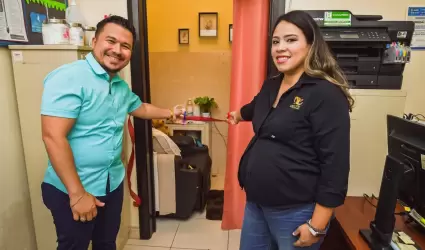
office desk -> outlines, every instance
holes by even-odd
[[[374,219],[376,208],[369,203],[364,197],[347,197],[344,205],[336,209],[336,219],[332,223],[329,231],[320,250],[343,250],[347,249],[360,250],[368,250],[370,249],[359,233],[359,229],[368,229],[370,222]],[[404,217],[400,216],[396,216],[396,223],[395,230],[401,230],[411,237],[422,249],[425,249],[425,234],[423,230],[420,230],[419,226],[413,223],[407,224],[404,221]],[[396,212],[402,211],[400,206],[396,210]],[[372,203],[377,204],[376,200],[372,200]]]

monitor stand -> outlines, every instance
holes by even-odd
[[[396,207],[398,190],[399,183],[404,174],[404,163],[390,155],[387,155],[384,168],[380,190],[379,197],[374,220],[370,224],[370,229],[363,229],[359,232],[362,237],[367,243],[372,250],[390,250],[392,249],[391,245],[395,223],[395,217],[394,212]]]
[[[370,227],[374,229],[368,229],[360,230],[360,234],[362,237],[366,242],[370,248],[372,250],[393,250],[393,248],[387,243],[383,243],[379,240],[378,240],[380,237],[373,236],[374,231],[376,232],[374,233],[380,234],[374,223],[372,222]]]

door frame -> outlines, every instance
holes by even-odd
[[[139,233],[140,239],[150,239],[156,230],[156,218],[154,181],[153,160],[152,137],[152,122],[149,120],[145,120],[134,118],[136,171],[137,181],[137,192],[143,201],[138,209],[139,215]],[[147,21],[147,8],[146,0],[127,0],[128,18],[135,28],[136,32],[136,39],[134,42],[133,54],[131,60],[131,79],[132,91],[141,98],[142,102],[151,103],[149,65]]]
[[[286,0],[270,0],[270,5],[269,10],[270,8],[269,19],[269,35],[267,47],[268,58],[267,65],[267,76],[269,77],[277,75],[279,73],[276,68],[274,64],[273,59],[270,54],[270,50],[272,42],[272,39],[271,39],[274,26],[276,21],[279,17],[281,15],[285,14],[286,8]]]

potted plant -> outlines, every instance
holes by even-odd
[[[212,108],[217,108],[218,106],[214,99],[207,96],[203,96],[205,97],[197,97],[194,101],[194,103],[200,107],[200,111],[203,117],[210,117]]]

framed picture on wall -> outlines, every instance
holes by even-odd
[[[189,44],[189,29],[179,29],[178,32],[179,44]]]
[[[216,12],[203,12],[199,13],[199,36],[202,37],[217,37],[218,35],[218,13]]]
[[[233,24],[229,24],[229,42],[232,42],[233,40]]]

